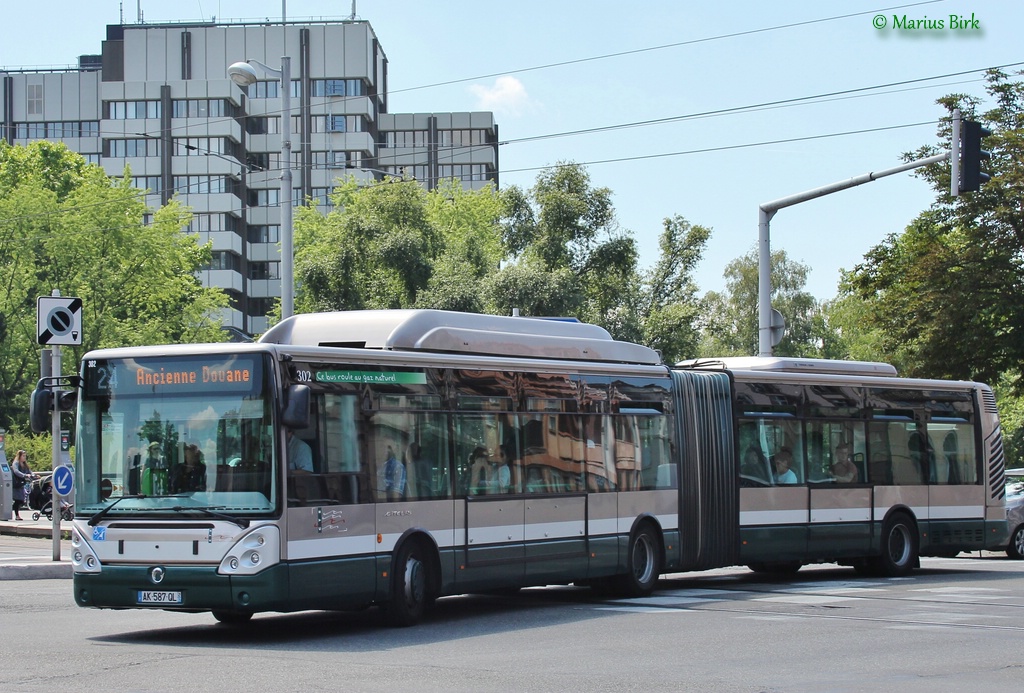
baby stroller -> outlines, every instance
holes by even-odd
[[[32,518],[35,522],[41,515],[52,521],[53,517],[52,488],[52,474],[34,480],[31,485],[28,500],[29,509],[33,510]],[[73,506],[64,500],[60,499],[61,519],[68,521],[73,520]]]

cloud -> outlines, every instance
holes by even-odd
[[[477,99],[477,109],[515,117],[535,108],[523,84],[516,77],[506,76],[500,76],[495,81],[493,86],[477,85],[470,85],[469,90]]]

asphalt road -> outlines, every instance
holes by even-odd
[[[68,579],[0,582],[0,630],[8,640],[0,655],[0,691],[339,691],[860,691],[1020,691],[1024,674],[1024,564],[993,555],[927,560],[912,578],[866,579],[838,566],[809,567],[786,579],[770,580],[740,568],[664,578],[655,597],[641,600],[606,600],[574,587],[528,589],[515,596],[465,596],[442,599],[424,624],[408,629],[389,629],[375,610],[342,614],[319,612],[259,615],[244,627],[218,626],[209,614],[85,610],[73,606]]]

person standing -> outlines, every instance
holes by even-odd
[[[404,496],[407,478],[405,466],[395,455],[393,447],[388,445],[386,459],[381,469],[381,475],[379,482],[381,490],[387,500],[399,500]]]
[[[27,451],[19,450],[12,465],[12,482],[14,519],[20,521],[20,509],[26,505],[32,481],[35,477],[27,462]]]

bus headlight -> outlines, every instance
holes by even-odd
[[[89,543],[85,539],[76,527],[72,532],[72,551],[71,560],[74,572],[79,573],[100,573],[102,570],[101,564]]]
[[[280,562],[280,531],[275,525],[266,525],[255,528],[244,535],[231,547],[222,560],[218,569],[218,574],[225,575],[252,575]]]

